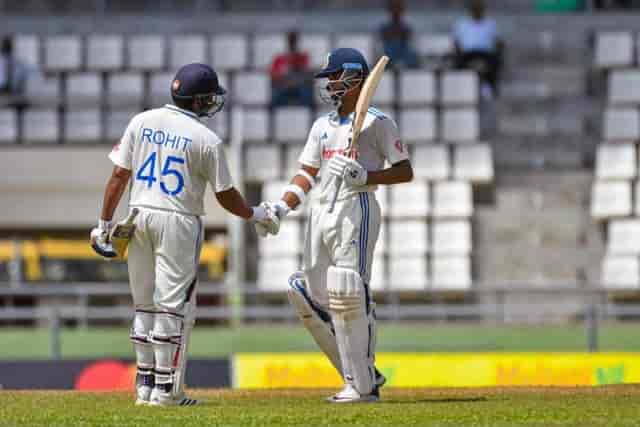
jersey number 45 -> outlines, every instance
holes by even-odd
[[[184,178],[181,171],[172,167],[174,163],[179,164],[184,164],[186,159],[174,156],[168,156],[161,171],[161,177],[160,188],[166,195],[174,196],[178,195],[184,188]],[[155,178],[157,153],[153,152],[142,164],[136,175],[136,180],[141,181],[146,181],[147,185],[147,188],[151,188],[157,180],[156,176]],[[171,189],[165,184],[164,178],[170,176],[174,176],[177,181],[175,188]]]

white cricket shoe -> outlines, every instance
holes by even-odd
[[[151,396],[153,387],[148,386],[144,385],[140,385],[136,387],[136,398],[135,405],[139,406],[142,405],[146,405],[150,404]]]
[[[152,406],[194,406],[200,404],[198,400],[186,397],[183,393],[181,396],[174,396],[170,393],[163,392],[159,388],[155,387],[152,392],[150,400],[148,404]]]
[[[379,401],[379,395],[377,392],[377,386],[372,393],[364,395],[360,394],[351,384],[347,384],[342,390],[333,396],[326,399],[331,403],[351,403],[362,402],[371,403]]]

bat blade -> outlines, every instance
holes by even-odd
[[[119,258],[124,258],[129,243],[135,231],[136,227],[134,221],[139,212],[139,209],[133,208],[127,217],[122,221],[116,224],[111,233],[110,238],[111,243]]]

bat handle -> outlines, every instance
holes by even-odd
[[[342,178],[336,178],[335,186],[335,190],[328,210],[328,213],[333,213],[338,196],[339,193],[342,186],[343,180]]]
[[[130,213],[126,220],[126,223],[130,225],[133,224],[134,221],[136,217],[139,213],[139,209],[137,208],[133,208]]]

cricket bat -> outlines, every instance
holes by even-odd
[[[134,223],[135,219],[139,212],[139,209],[133,208],[127,217],[123,220],[117,223],[110,233],[109,239],[113,247],[119,258],[123,259],[125,255],[129,243],[135,231],[136,227]]]
[[[389,61],[389,57],[382,56],[368,76],[361,90],[356,104],[354,121],[352,122],[351,137],[345,151],[345,155],[350,155],[351,151],[357,146],[358,138],[361,132],[371,101],[375,92],[384,73],[385,68]],[[335,191],[329,207],[329,213],[333,212],[335,205],[342,183],[342,179],[336,179]]]

